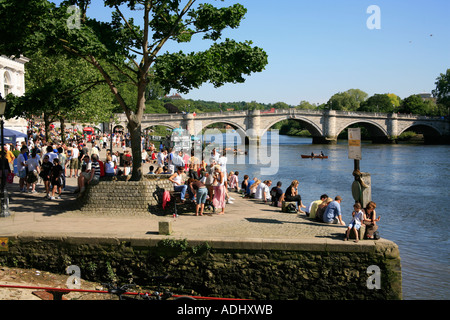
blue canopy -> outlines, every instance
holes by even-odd
[[[17,139],[18,138],[20,137],[25,139],[26,142],[27,140],[27,134],[14,130],[6,128],[4,128],[4,133],[3,131],[4,139],[4,143],[11,143],[15,144]]]

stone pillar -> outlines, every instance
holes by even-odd
[[[337,143],[336,121],[336,111],[334,110],[327,110],[324,112],[323,119],[323,132],[324,134],[323,139],[316,139],[317,143]],[[319,141],[322,140],[321,142]]]
[[[196,132],[195,127],[194,115],[191,113],[186,113],[188,114],[183,114],[182,128],[188,130],[189,134],[194,135],[195,135]]]
[[[395,143],[397,141],[398,135],[398,115],[395,113],[391,113],[393,114],[388,115],[387,130],[388,134],[388,138],[391,142]]]
[[[260,141],[260,131],[261,133],[260,124],[260,110],[249,110],[248,112],[247,121],[246,144],[254,144],[259,145]]]

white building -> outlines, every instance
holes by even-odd
[[[0,58],[0,93],[4,99],[9,93],[11,93],[17,96],[22,96],[25,92],[25,65],[30,59],[23,57],[12,59],[2,55]],[[27,127],[27,123],[26,119],[20,118],[16,119],[12,119],[5,121],[5,128],[16,130],[21,132],[26,133]]]

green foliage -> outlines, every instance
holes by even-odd
[[[416,137],[418,135],[415,132],[411,131],[406,131],[402,133],[398,138],[399,141],[408,141]]]
[[[374,112],[390,113],[394,112],[394,106],[390,96],[387,94],[374,94],[373,96],[369,97],[366,101],[362,102],[360,107],[357,111]]]
[[[114,269],[109,261],[107,262],[106,263],[106,279],[109,279],[107,280],[113,283],[116,283],[118,279],[118,276],[116,274]]]
[[[183,252],[191,253],[195,255],[200,255],[211,250],[211,246],[207,243],[203,243],[196,246],[191,247],[186,239],[180,240],[172,239],[164,239],[160,241],[157,245],[160,251],[164,251],[166,255],[177,255]]]
[[[388,93],[390,94],[387,94],[390,99],[391,104],[393,105],[395,111],[400,105],[401,103],[401,98],[398,96],[392,93]]]
[[[412,95],[408,97],[404,99],[403,98],[399,111],[401,113],[407,113],[422,115],[426,115],[431,113],[432,107],[433,102],[429,100],[425,100],[423,99],[418,95]]]
[[[195,6],[196,1],[190,0],[183,3],[179,0],[104,0],[104,5],[114,10],[110,22],[103,22],[89,16],[86,11],[90,0],[67,0],[58,7],[46,0],[32,0],[25,2],[21,0],[1,0],[0,5],[0,41],[0,52],[9,56],[22,54],[28,55],[37,50],[45,50],[45,55],[55,55],[65,51],[89,63],[92,68],[99,72],[128,119],[128,128],[131,134],[134,172],[131,180],[139,180],[142,176],[142,167],[140,147],[140,127],[145,106],[146,89],[149,83],[159,83],[165,92],[175,89],[181,92],[186,92],[207,82],[212,82],[217,88],[225,83],[241,83],[245,81],[244,76],[264,70],[267,63],[267,55],[261,48],[251,46],[251,41],[239,42],[228,39],[218,43],[224,29],[238,27],[246,12],[245,8],[239,4],[218,8],[210,4],[199,4]],[[195,34],[203,34],[203,38],[215,41],[210,48],[202,52],[186,54],[182,52],[159,54],[167,41],[189,42]],[[68,10],[69,4],[80,4],[82,11],[79,27],[73,27],[68,22],[73,20],[73,11]],[[141,11],[142,21],[135,23],[133,19],[124,17],[123,5],[132,11]],[[129,86],[133,86],[135,93],[130,95]]]
[[[226,83],[242,83],[246,81],[243,75],[249,75],[253,72],[262,72],[267,62],[267,55],[263,50],[257,47],[251,47],[251,42],[247,41],[243,43],[239,43],[233,40],[227,39],[221,43],[214,43],[207,51],[186,54],[182,52],[174,53],[167,53],[158,57],[155,63],[155,75],[162,87],[167,91],[171,89],[175,89],[180,92],[186,93],[195,88],[199,88],[203,83],[210,82],[216,87],[220,87]]]
[[[302,100],[302,102],[301,100],[298,106],[296,106],[296,109],[307,109],[312,110],[317,108],[318,107],[314,104],[311,104],[310,102]]]
[[[162,248],[179,250],[180,251],[186,251],[189,247],[189,245],[187,239],[179,240],[168,238],[169,239],[165,239],[161,240],[158,244],[158,247]]]
[[[450,108],[450,69],[446,69],[446,73],[441,73],[439,77],[437,78],[435,83],[436,87],[436,89],[432,91],[433,95],[437,98],[437,103],[442,105],[446,108]]]
[[[351,94],[352,93],[347,91],[345,92],[340,92],[333,95],[328,101],[326,105],[329,109],[335,110],[350,111],[355,111],[359,108],[360,104],[360,102],[358,101],[356,96]]]
[[[294,120],[283,120],[274,125],[272,128],[275,129],[279,130],[279,133],[283,135],[300,136],[310,136],[310,133],[302,126],[301,122]]]
[[[365,92],[359,89],[350,89],[346,91],[346,92],[357,101],[357,103],[361,104],[362,103],[368,98],[368,94]]]

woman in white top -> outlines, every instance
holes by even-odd
[[[105,176],[115,176],[115,164],[112,160],[112,158],[109,154],[106,159],[105,166]]]
[[[35,189],[36,183],[38,180],[40,171],[39,160],[38,162],[36,151],[34,150],[31,155],[31,160],[30,158],[27,162],[28,173],[27,178],[27,191],[31,186],[32,188],[30,192],[32,193],[36,193]]]
[[[178,167],[176,172],[168,178],[173,184],[175,193],[176,192],[181,192],[181,201],[184,202],[187,189],[187,185],[183,183],[182,174],[183,176],[184,171],[184,167]]]

